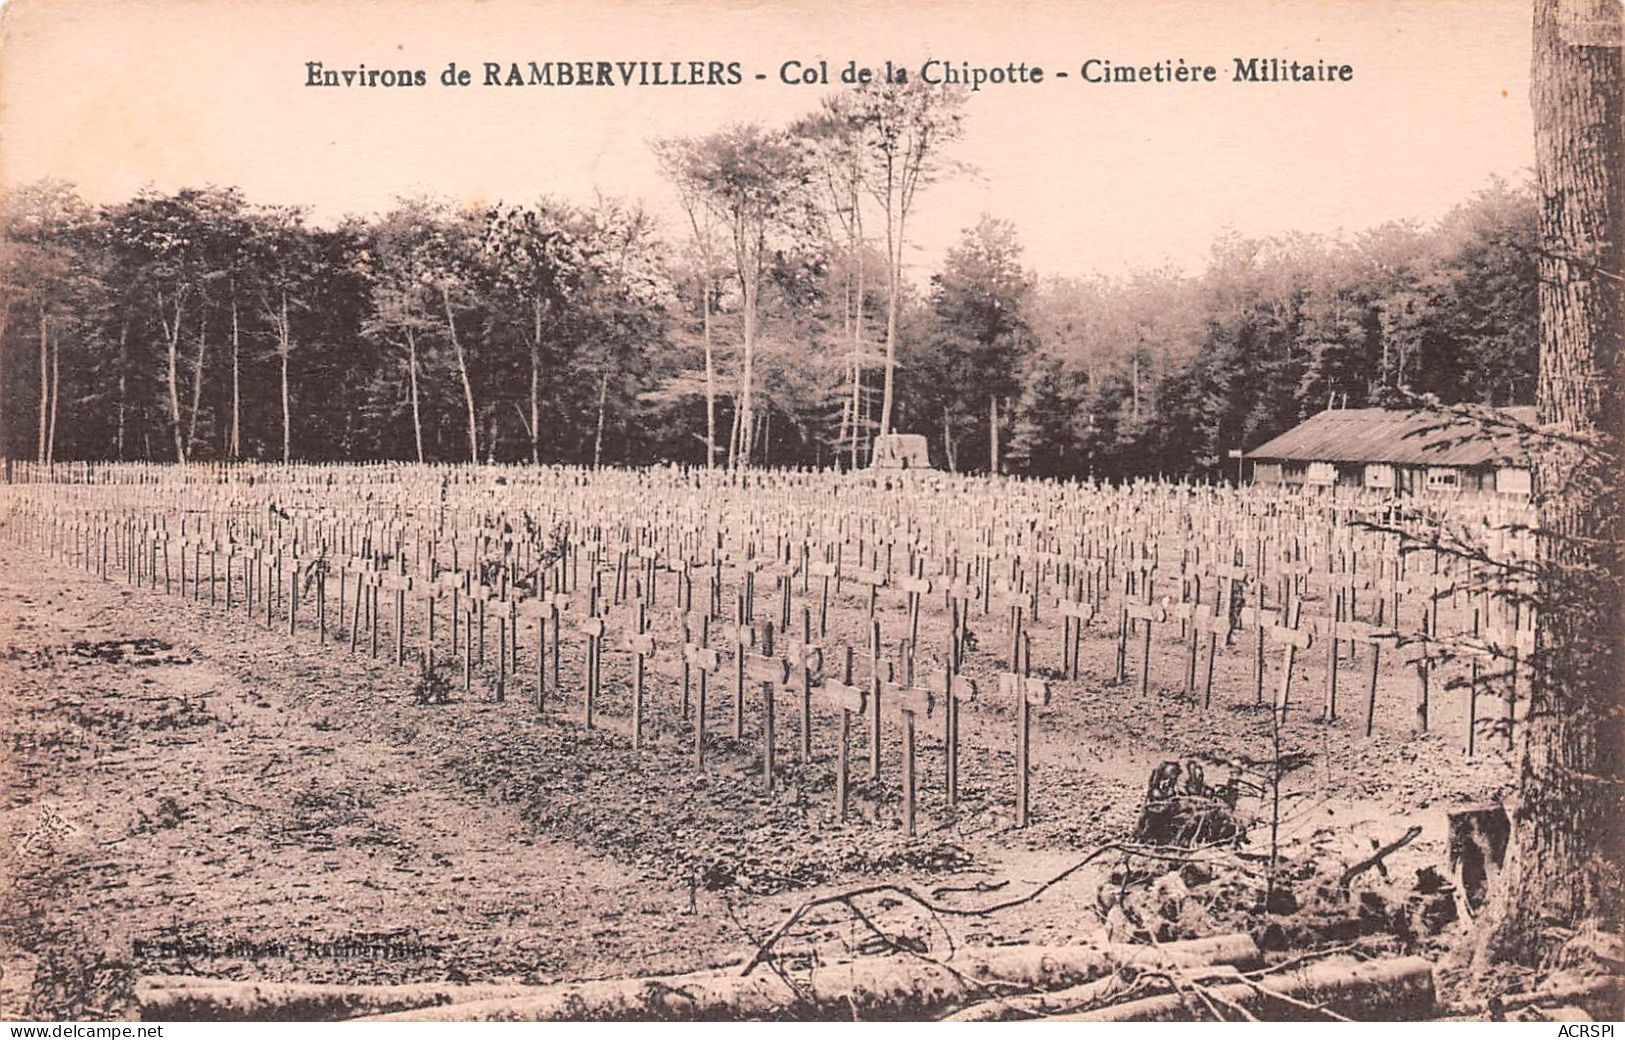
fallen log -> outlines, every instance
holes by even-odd
[[[1114,973],[1121,966],[1199,966],[1207,964],[1256,965],[1260,952],[1248,936],[1240,933],[1154,947],[1119,945],[963,949],[946,965],[907,956],[874,957],[789,975],[791,982],[766,969],[742,979],[737,966],[659,978],[601,980],[543,986],[446,984],[350,985],[234,981],[190,976],[154,976],[141,979],[136,986],[137,1011],[143,1020],[328,1020],[365,1017],[444,1020],[699,1019],[851,1017],[854,1009],[868,1017],[924,1017],[994,989],[1017,991],[1064,986]]]
[[[1604,976],[1569,982],[1548,981],[1548,987],[1542,990],[1499,997],[1488,1005],[1491,1010],[1509,1011],[1544,1004],[1565,1004],[1569,1005],[1602,1003],[1607,1018],[1620,1018],[1620,1011],[1625,1011],[1625,1003],[1621,999],[1621,991],[1625,989],[1625,979],[1615,976]]]
[[[449,983],[419,983],[395,985],[363,985],[284,982],[246,982],[195,976],[150,976],[138,980],[134,993],[139,1019],[146,1021],[330,1021],[382,1014],[461,1001],[480,1000],[520,995],[536,987],[518,984],[498,985],[473,985]]]
[[[1082,1013],[1050,1016],[1043,1021],[1129,1022],[1134,1021],[1186,1021],[1213,1018],[1213,1006],[1232,1012],[1239,1008],[1259,1018],[1283,1021],[1312,1021],[1326,1018],[1321,1009],[1350,1019],[1379,1021],[1418,1020],[1432,1016],[1436,1010],[1431,962],[1419,956],[1358,963],[1347,959],[1324,962],[1251,980],[1201,987],[1208,1001],[1189,991],[1161,994]]]
[[[1527,1016],[1531,1016],[1534,1021],[1565,1023],[1585,1023],[1595,1021],[1586,1009],[1572,1006],[1561,1006],[1552,1008],[1529,1008],[1520,1014]],[[1527,1017],[1522,1020],[1532,1020]]]
[[[794,974],[762,971],[743,977],[734,969],[652,979],[615,979],[541,987],[522,997],[503,997],[377,1016],[377,1020],[478,1021],[829,1019],[922,1019],[992,991],[1017,991],[1064,986],[1114,973],[1121,967],[1197,967],[1216,963],[1255,964],[1261,955],[1249,935],[1239,933],[1155,947],[1114,944],[1045,947],[1027,946],[960,950],[950,963],[909,956],[871,957]]]
[[[1544,988],[1540,990],[1495,996],[1488,1000],[1480,999],[1446,1005],[1442,1010],[1445,1015],[1464,1018],[1475,1018],[1486,1014],[1502,1015],[1538,1005],[1575,1005],[1588,1007],[1602,1019],[1611,1020],[1625,1017],[1625,978],[1610,976],[1576,977],[1561,975],[1547,980]]]
[[[1115,972],[1119,966],[1249,965],[1259,962],[1259,950],[1248,935],[1239,933],[1153,947],[1122,944],[1048,947],[1018,946],[962,950],[947,964],[903,956],[870,957],[843,964],[817,967],[788,983],[770,970],[741,978],[738,965],[660,978],[599,980],[548,985],[419,983],[395,985],[357,985],[284,982],[244,982],[196,976],[148,976],[138,981],[135,992],[139,1017],[148,1021],[330,1020],[381,1017],[412,1019],[703,1019],[763,1017],[851,1017],[854,1008],[874,1015],[921,1016],[995,988],[1018,991],[1064,986]]]
[[[1108,1002],[1125,997],[1134,985],[1120,974],[1115,973],[1077,986],[1025,995],[997,997],[972,1004],[942,1018],[945,1022],[983,1022],[1028,1020],[1072,1013],[1078,1009]],[[1204,978],[1211,968],[1194,967],[1186,970],[1195,978]]]

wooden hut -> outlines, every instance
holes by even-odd
[[[1254,484],[1361,487],[1398,494],[1471,491],[1527,496],[1530,490],[1530,463],[1527,450],[1510,428],[1486,430],[1482,424],[1450,415],[1423,411],[1361,408],[1326,410],[1247,452]],[[1511,407],[1497,410],[1516,423],[1531,425],[1536,421],[1534,407]]]

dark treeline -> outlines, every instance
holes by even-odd
[[[1223,239],[1199,277],[1158,270],[1120,279],[1042,279],[1025,268],[1015,228],[991,217],[966,230],[922,292],[901,276],[916,193],[953,173],[963,96],[918,85],[847,92],[783,130],[747,125],[653,143],[651,153],[677,189],[682,221],[663,230],[637,203],[551,201],[468,210],[435,199],[403,199],[385,215],[317,227],[300,208],[256,204],[229,187],[143,193],[121,204],[91,207],[62,182],[27,184],[0,197],[0,454],[45,460],[392,459],[860,466],[878,429],[926,434],[939,466],[1051,475],[1224,474],[1228,449],[1250,446],[1325,407],[1396,403],[1412,393],[1494,404],[1531,402],[1535,368],[1535,208],[1528,190],[1493,184],[1432,227],[1396,222],[1347,238]]]

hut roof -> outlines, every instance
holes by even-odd
[[[1246,458],[1267,460],[1395,463],[1446,466],[1473,466],[1502,463],[1527,464],[1528,453],[1511,433],[1489,433],[1470,420],[1424,411],[1364,408],[1326,410],[1246,453]],[[1532,425],[1535,421],[1534,407],[1499,408],[1509,419]]]

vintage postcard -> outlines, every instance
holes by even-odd
[[[1540,1021],[1566,1036],[1607,1037],[1624,1012],[1621,460],[1625,169],[1620,0],[939,0],[13,0],[0,8],[0,1006],[15,1036],[187,1036],[199,1021]]]

